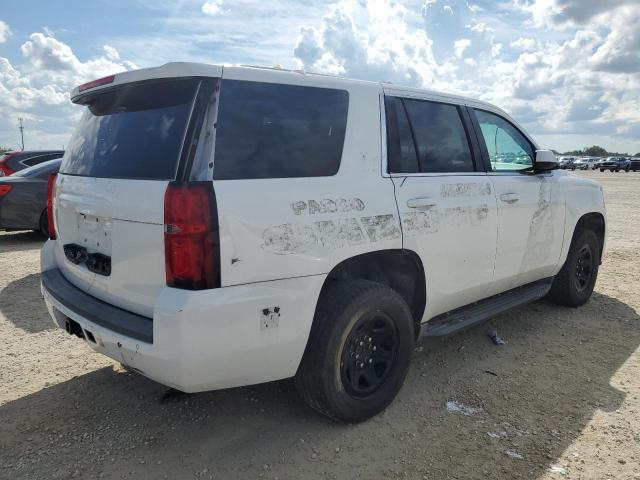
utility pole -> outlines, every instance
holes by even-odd
[[[24,132],[23,122],[23,118],[19,118],[19,124],[20,124],[19,128],[21,135],[22,151],[24,151],[24,135],[23,130]]]

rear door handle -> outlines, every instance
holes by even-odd
[[[503,202],[510,204],[516,203],[520,198],[519,194],[513,193],[506,193],[500,195],[500,200]]]
[[[424,208],[435,207],[436,203],[428,197],[418,197],[407,200],[407,206],[410,208]]]

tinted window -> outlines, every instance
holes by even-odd
[[[58,152],[60,153],[44,154],[38,155],[27,158],[21,161],[24,165],[31,166],[39,164],[43,162],[55,159],[62,158],[64,152]]]
[[[388,171],[394,173],[415,173],[420,172],[414,141],[403,103],[401,99],[396,97],[385,97],[385,103],[387,135]]]
[[[474,167],[471,153],[465,130],[457,106],[425,101],[404,99],[404,102],[416,141],[421,172],[469,172],[474,171]]]
[[[491,113],[479,110],[474,110],[486,145],[491,165],[493,171],[510,171],[527,169],[533,166],[534,151],[533,147],[523,134],[519,131],[510,123],[501,117]],[[567,156],[566,160],[574,160]]]
[[[47,177],[52,174],[57,173],[61,163],[61,159],[54,160],[50,160],[36,165],[22,170],[12,175],[18,177],[23,177],[40,178]]]
[[[222,80],[215,146],[214,179],[232,179],[307,177],[334,175],[338,170],[344,142],[348,108],[348,92],[341,90],[229,80]]]
[[[49,160],[49,159],[48,155],[37,155],[39,156],[30,157],[23,160],[21,160],[21,163],[27,166],[31,166],[36,165],[44,161]]]
[[[390,171],[397,173],[411,173],[417,171],[423,173],[470,172],[474,171],[474,163],[465,129],[457,106],[427,101],[395,98],[391,114],[396,116],[397,139],[389,142],[398,144],[389,146]]]
[[[180,79],[129,84],[107,92],[88,97],[84,102],[88,106],[70,142],[60,169],[61,173],[92,177],[146,179],[174,179],[180,153],[192,106],[199,81],[194,79]]]

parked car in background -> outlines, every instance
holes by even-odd
[[[602,173],[606,170],[610,170],[612,172],[618,172],[622,170],[628,172],[630,167],[629,161],[624,157],[611,156],[613,157],[608,157],[599,163],[598,167]]]
[[[629,160],[629,169],[635,172],[636,171],[640,171],[640,157],[630,157]]]
[[[58,172],[62,159],[54,159],[22,170],[8,177],[0,178],[0,229],[9,230],[20,230],[25,229],[40,230],[45,236],[49,235],[46,212],[47,186],[50,176]]]
[[[64,155],[64,151],[58,150],[47,150],[45,151],[18,151],[8,152],[0,157],[0,177],[12,175],[13,173],[41,163],[47,161],[60,158]]]
[[[579,157],[574,163],[575,168],[581,170],[585,170],[594,169],[597,159],[596,157]]]
[[[575,157],[567,156],[561,156],[559,160],[559,168],[562,169],[566,169],[575,170],[576,168],[575,164],[574,163],[576,159]]]

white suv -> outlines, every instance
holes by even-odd
[[[605,241],[605,210],[600,186],[558,170],[553,152],[542,150],[503,110],[473,99],[390,85],[270,69],[175,63],[155,68],[122,73],[83,85],[71,92],[73,102],[87,107],[65,154],[59,174],[50,183],[51,238],[41,250],[42,291],[55,324],[84,339],[94,349],[163,384],[189,393],[295,377],[300,393],[313,408],[335,419],[359,422],[383,410],[398,393],[407,372],[415,341],[422,335],[444,335],[475,324],[515,306],[546,296],[558,303],[577,307],[587,301],[593,289]]]

